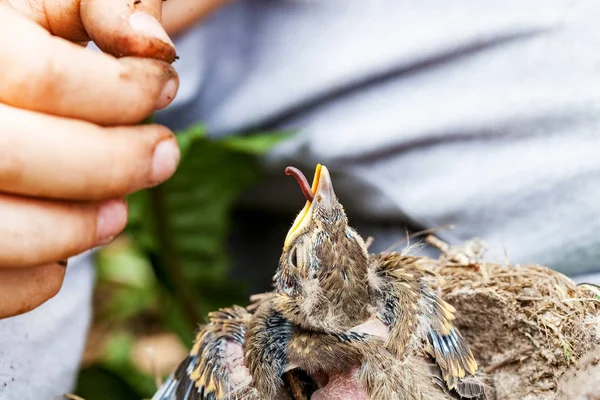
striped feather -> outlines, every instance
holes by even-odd
[[[456,392],[461,398],[472,399],[483,398],[484,394],[483,385],[476,378],[469,382],[469,378],[477,377],[478,365],[470,349],[458,329],[454,327],[452,322],[455,318],[454,314],[455,308],[437,296],[430,290],[424,288],[425,310],[428,315],[429,327],[426,340],[425,351],[434,358],[440,370],[440,374],[447,388]]]
[[[182,361],[178,367],[161,386],[151,400],[229,400],[243,397],[243,393],[249,388],[241,387],[234,387],[226,361],[224,350],[227,342],[233,342],[243,346],[246,329],[251,316],[246,309],[238,306],[232,306],[209,314],[209,323],[198,332],[194,345],[188,357]]]

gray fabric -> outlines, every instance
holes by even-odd
[[[0,320],[0,400],[52,400],[61,399],[63,394],[70,392],[73,388],[85,344],[86,335],[91,319],[91,299],[94,277],[90,253],[86,253],[70,260],[63,287],[56,296],[38,308],[30,312],[16,317]]]
[[[571,274],[600,270],[596,260],[600,251],[598,209],[600,166],[597,155],[600,148],[600,26],[597,22],[600,2],[559,0],[481,2],[477,0],[448,3],[442,0],[408,1],[361,0],[293,1],[254,0],[238,2],[219,13],[178,44],[181,58],[176,65],[183,79],[178,103],[161,114],[161,120],[178,129],[203,120],[215,137],[258,129],[287,128],[299,129],[297,140],[277,148],[270,156],[270,166],[278,178],[250,198],[255,206],[296,210],[300,205],[282,193],[282,166],[290,161],[311,170],[317,161],[325,164],[340,177],[336,182],[337,194],[357,218],[368,219],[372,225],[395,223],[398,229],[378,237],[387,243],[403,234],[403,220],[424,228],[453,223],[456,229],[439,234],[454,244],[478,235],[489,245],[489,258],[504,261],[506,252],[513,263],[540,262]]]

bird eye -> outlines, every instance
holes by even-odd
[[[296,268],[298,267],[297,251],[297,247],[295,246],[294,246],[291,252],[290,257],[290,261],[293,267]]]

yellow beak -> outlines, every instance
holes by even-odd
[[[289,230],[285,240],[283,250],[287,250],[296,237],[302,232],[311,219],[313,208],[314,198],[313,202],[307,201],[304,207],[297,216],[290,230]],[[323,172],[328,178],[329,176],[328,169],[320,164],[317,164],[311,188],[313,195],[316,195]]]

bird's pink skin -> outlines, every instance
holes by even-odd
[[[362,400],[368,400],[369,398],[365,390],[360,385],[357,378],[358,367],[346,373],[337,375],[330,376],[325,386],[314,393],[310,400],[343,400],[347,399]],[[251,382],[252,378],[244,364],[242,345],[231,341],[227,343],[225,350],[233,383],[243,385]],[[383,338],[387,337],[388,329],[379,319],[374,317],[352,329],[352,331],[371,334],[379,336]]]

